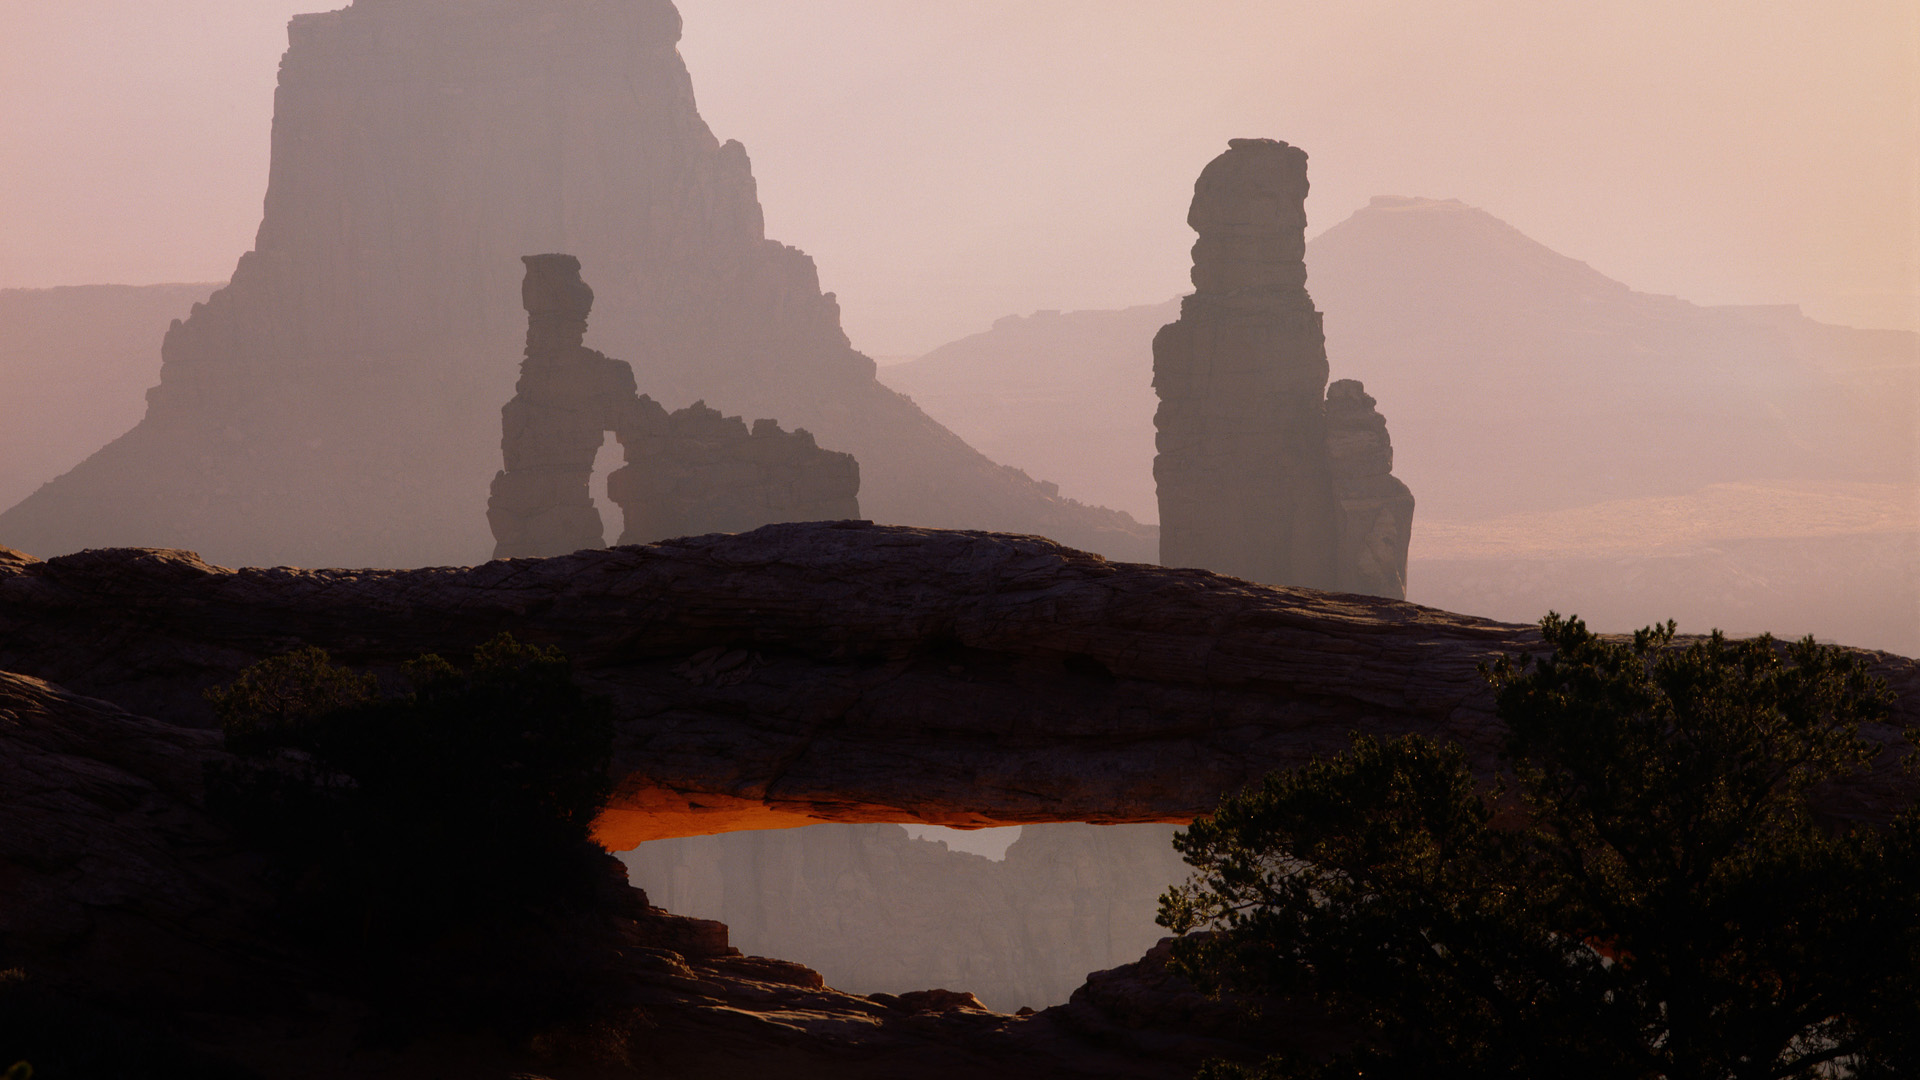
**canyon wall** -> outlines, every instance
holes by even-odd
[[[1371,398],[1356,419],[1344,399],[1335,403],[1343,457],[1356,450],[1368,463],[1343,467],[1337,491],[1326,394],[1329,371],[1321,317],[1306,289],[1304,201],[1308,190],[1305,151],[1273,139],[1233,139],[1228,151],[1209,163],[1198,180],[1187,221],[1200,235],[1193,248],[1193,293],[1182,300],[1180,319],[1162,328],[1153,343],[1158,435],[1154,470],[1161,518],[1161,561],[1167,565],[1202,567],[1260,582],[1405,596],[1406,542],[1411,530],[1412,496],[1386,472],[1375,475],[1378,454],[1359,450],[1371,433]]]
[[[0,542],[48,554],[109,545],[188,546],[226,563],[396,566],[478,562],[491,552],[481,512],[496,461],[497,407],[511,396],[520,331],[517,260],[524,252],[571,251],[597,287],[596,344],[633,364],[638,384],[669,410],[703,399],[746,417],[776,417],[863,461],[863,509],[881,521],[1041,533],[1122,558],[1152,559],[1154,532],[1120,513],[1082,505],[988,460],[873,378],[873,363],[851,347],[808,256],[767,237],[745,148],[716,138],[701,119],[677,45],[681,17],[668,0],[362,0],[338,11],[295,17],[280,72],[265,211],[253,250],[240,257],[231,281],[165,335],[161,375],[140,425],[0,516]]]

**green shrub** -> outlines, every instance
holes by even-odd
[[[464,667],[429,654],[405,665],[408,693],[381,697],[372,678],[334,665],[323,651],[310,648],[255,664],[228,686],[208,692],[238,762],[209,774],[208,804],[256,847],[269,852],[287,915],[296,929],[330,943],[376,953],[570,903],[584,903],[604,873],[604,853],[589,839],[589,826],[610,792],[611,718],[606,705],[579,690],[560,652],[523,645],[504,634],[478,648]]]
[[[1355,1025],[1352,1049],[1327,1062],[1280,1057],[1251,1072],[1216,1063],[1208,1077],[1646,1077],[1701,1078],[1914,1075],[1920,1008],[1920,814],[1912,805],[1887,829],[1820,822],[1807,807],[1813,787],[1858,773],[1874,756],[1858,725],[1884,716],[1888,694],[1855,656],[1805,640],[1783,648],[1769,638],[1674,645],[1672,624],[1640,631],[1630,644],[1600,640],[1577,621],[1550,615],[1541,625],[1553,656],[1502,661],[1490,668],[1513,776],[1495,791],[1480,787],[1459,750],[1422,738],[1356,739],[1350,753],[1269,777],[1175,838],[1196,876],[1163,896],[1160,921],[1174,930],[1218,929],[1177,943],[1176,966],[1207,989],[1304,996]]]

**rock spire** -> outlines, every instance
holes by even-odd
[[[493,480],[486,515],[496,541],[495,557],[552,556],[604,545],[604,525],[589,495],[591,474],[606,433],[612,432],[626,452],[626,465],[608,477],[608,494],[626,518],[621,544],[643,543],[675,536],[744,531],[775,522],[858,519],[859,468],[851,455],[819,449],[807,431],[784,432],[773,419],[758,420],[750,431],[740,417],[726,417],[700,403],[670,414],[649,396],[637,394],[632,366],[584,346],[584,336],[594,296],[572,254],[526,255],[522,295],[528,318],[527,345],[515,396],[501,409],[504,468]]]
[[[1183,300],[1179,320],[1162,328],[1154,341],[1154,385],[1160,397],[1155,474],[1162,522],[1161,561],[1167,565],[1202,567],[1255,581],[1403,597],[1413,497],[1392,475],[1385,424],[1358,383],[1341,383],[1330,414],[1323,322],[1306,289],[1304,200],[1308,191],[1306,153],[1272,139],[1233,139],[1227,151],[1208,164],[1197,181],[1187,223],[1200,235],[1193,248],[1193,293]]]

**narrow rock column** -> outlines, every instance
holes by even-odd
[[[1155,469],[1161,518],[1161,563],[1171,566],[1200,567],[1265,583],[1340,589],[1337,557],[1339,512],[1329,462],[1323,397],[1329,373],[1321,318],[1305,288],[1304,199],[1308,191],[1306,152],[1271,139],[1234,139],[1229,150],[1207,165],[1197,181],[1187,222],[1200,234],[1192,250],[1194,293],[1183,300],[1180,320],[1163,327],[1154,340],[1154,384],[1160,398]]]
[[[1386,422],[1359,380],[1338,380],[1328,387],[1326,406],[1328,437],[1327,446],[1340,508],[1338,561],[1342,590],[1397,599],[1405,598],[1407,564],[1415,499],[1406,484],[1392,475],[1393,451]]]
[[[611,413],[635,399],[635,381],[629,365],[584,347],[583,340],[594,294],[581,278],[579,260],[569,254],[523,256],[527,270],[521,293],[529,320],[526,349],[515,396],[502,409],[504,469],[492,481],[487,516],[496,540],[495,558],[560,555],[605,545],[603,524],[589,492],[595,456],[616,419]]]

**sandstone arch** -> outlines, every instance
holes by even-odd
[[[459,651],[503,629],[563,648],[618,708],[620,788],[603,828],[614,847],[656,837],[828,821],[921,821],[962,826],[1062,821],[1108,823],[1186,820],[1211,808],[1223,790],[1345,744],[1350,732],[1426,731],[1460,740],[1484,769],[1495,769],[1498,734],[1478,662],[1537,644],[1533,630],[1371,597],[1261,586],[1206,572],[1110,562],[1036,537],[816,522],[466,568],[403,570],[219,569],[181,551],[101,549],[42,562],[13,552],[0,557],[0,669],[33,675],[153,717],[206,720],[199,692],[259,658],[310,642],[355,665],[390,665],[424,650]],[[1831,813],[1874,817],[1905,787],[1890,750],[1880,771],[1827,796]],[[1908,658],[1871,654],[1901,698],[1883,741],[1920,717],[1920,666]]]

